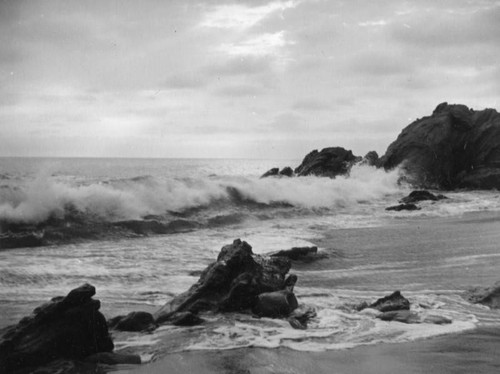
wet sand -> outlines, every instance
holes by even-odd
[[[489,374],[500,372],[500,356],[497,351],[500,344],[500,328],[490,329],[481,328],[470,332],[401,344],[384,344],[364,346],[346,350],[319,352],[300,352],[287,349],[275,349],[249,348],[224,351],[198,351],[170,354],[159,361],[139,368],[133,373],[167,373],[171,374],[182,373],[192,373],[209,374],[216,373],[239,374],[275,374],[279,373],[352,374],[380,374],[399,373],[414,374],[421,373],[458,374],[462,373]]]
[[[276,349],[248,348],[219,351],[195,351],[165,354],[158,361],[135,368],[133,373],[220,373],[243,374],[270,373],[352,373],[389,374],[438,373],[448,374],[467,373],[488,374],[500,372],[500,356],[497,351],[500,346],[500,327],[496,324],[481,323],[474,330],[404,343],[394,344],[389,343],[360,346],[350,349],[319,352],[303,352],[282,348]],[[388,249],[400,248],[399,254],[406,259],[416,252],[438,247],[439,257],[445,258],[452,253],[466,256],[481,253],[495,254],[499,252],[500,232],[500,215],[496,213],[486,214],[472,214],[453,219],[432,219],[387,227],[344,230],[336,230],[328,234],[318,243],[321,247],[350,248],[350,256],[360,256],[368,250],[375,251],[375,255],[386,256]],[[442,275],[442,268],[425,272],[419,275],[440,283],[437,287],[449,286],[456,290],[465,289],[467,285],[481,284],[487,286],[499,279],[497,260],[490,263],[470,264],[466,269],[452,268]],[[378,283],[377,276],[370,288],[386,289],[403,285],[415,276],[403,276],[399,279]],[[337,287],[352,287],[355,282],[347,278]],[[130,372],[129,368],[117,371]]]

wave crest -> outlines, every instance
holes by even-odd
[[[355,166],[348,177],[338,177],[334,179],[313,177],[256,179],[241,177],[223,177],[200,179],[164,179],[148,176],[144,176],[127,179],[99,181],[88,184],[78,184],[63,182],[47,176],[41,176],[22,185],[5,185],[0,188],[0,221],[14,223],[39,223],[51,218],[63,218],[70,212],[75,211],[96,219],[112,222],[122,220],[139,219],[148,215],[164,215],[168,212],[182,212],[191,209],[201,210],[215,208],[220,212],[229,207],[256,209],[267,207],[287,207],[336,209],[379,199],[399,191],[398,180],[399,176],[398,171],[387,172],[367,166]]]

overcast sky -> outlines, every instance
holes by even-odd
[[[120,0],[72,1],[0,0],[0,156],[189,157],[300,158],[313,149],[331,146],[344,146],[360,156],[372,149],[382,153],[405,126],[418,117],[428,116],[439,102],[462,103],[477,109],[500,106],[500,0],[344,1],[322,0],[256,1]]]

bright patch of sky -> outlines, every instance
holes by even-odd
[[[383,0],[379,1],[301,0],[294,1],[164,0],[34,0],[28,1],[0,0],[0,9],[0,156],[193,157],[300,158],[313,149],[342,145],[360,156],[373,149],[381,153],[413,119],[428,115],[440,102],[461,103],[477,109],[500,106],[500,2],[496,0]]]

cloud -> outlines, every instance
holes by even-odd
[[[312,98],[308,98],[310,99],[302,99],[295,102],[292,106],[293,109],[300,111],[321,111],[330,110],[332,109],[332,105],[330,105],[324,101]]]
[[[195,74],[197,73],[189,73],[183,72],[185,73],[180,73],[172,75],[162,82],[160,86],[161,88],[172,89],[193,89],[200,88],[206,85],[205,77]]]
[[[406,43],[436,48],[471,45],[473,43],[497,45],[500,32],[500,4],[494,3],[488,7],[475,7],[472,1],[471,6],[465,10],[441,9],[431,9],[421,10],[401,17],[400,22],[393,24],[391,28],[392,35],[395,40]]]
[[[219,5],[205,15],[205,19],[202,21],[201,26],[212,28],[229,29],[233,29],[241,31],[252,27],[271,15],[277,12],[286,10],[295,6],[294,1],[274,1],[267,4],[253,7],[248,5],[240,4]]]
[[[280,49],[291,42],[285,41],[285,34],[283,30],[278,32],[262,34],[242,41],[231,43],[225,43],[221,44],[218,50],[230,56],[262,56],[277,55]]]

